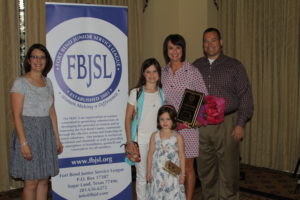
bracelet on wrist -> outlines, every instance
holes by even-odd
[[[28,144],[26,140],[25,142],[21,143],[21,146],[24,146]]]
[[[127,140],[126,145],[133,143],[132,141],[128,141]]]

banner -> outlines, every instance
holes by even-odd
[[[128,88],[127,17],[128,7],[112,6],[103,6],[95,5],[46,3],[46,37],[47,47],[53,60],[53,67],[48,76],[52,80],[55,96],[55,105],[58,118],[59,135],[65,151],[59,156],[60,173],[52,179],[52,197],[57,200],[66,199],[72,200],[79,199],[107,199],[118,200],[131,199],[132,194],[131,183],[131,167],[124,162],[124,149],[119,146],[125,142],[125,132],[124,123],[128,92]]]

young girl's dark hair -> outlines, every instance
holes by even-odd
[[[160,125],[160,119],[159,121],[160,116],[164,113],[168,113],[172,121],[172,125],[171,129],[174,130],[177,128],[177,113],[175,108],[171,105],[164,105],[158,110],[157,121],[157,127],[160,131],[162,128]]]
[[[159,79],[157,83],[157,86],[161,88],[162,87],[161,80],[161,67],[158,61],[154,58],[149,58],[145,60],[142,64],[140,74],[139,80],[137,85],[136,88],[140,88],[146,84],[146,80],[144,74],[144,73],[148,67],[150,67],[152,65],[155,67],[159,75]]]

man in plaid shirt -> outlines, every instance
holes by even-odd
[[[208,28],[203,35],[203,48],[205,56],[196,60],[193,65],[199,69],[203,76],[204,81],[208,90],[208,94],[218,97],[224,97],[226,101],[225,118],[223,123],[215,125],[210,125],[200,128],[199,143],[200,141],[199,154],[199,158],[197,158],[198,172],[201,181],[203,194],[205,200],[234,199],[238,199],[239,179],[239,144],[244,136],[244,127],[247,121],[252,117],[253,111],[253,100],[251,88],[245,68],[239,61],[223,54],[222,49],[222,42],[221,35],[218,29],[212,28]]]

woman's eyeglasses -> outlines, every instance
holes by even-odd
[[[31,55],[30,58],[34,60],[44,60],[47,58],[45,56],[41,56]]]

